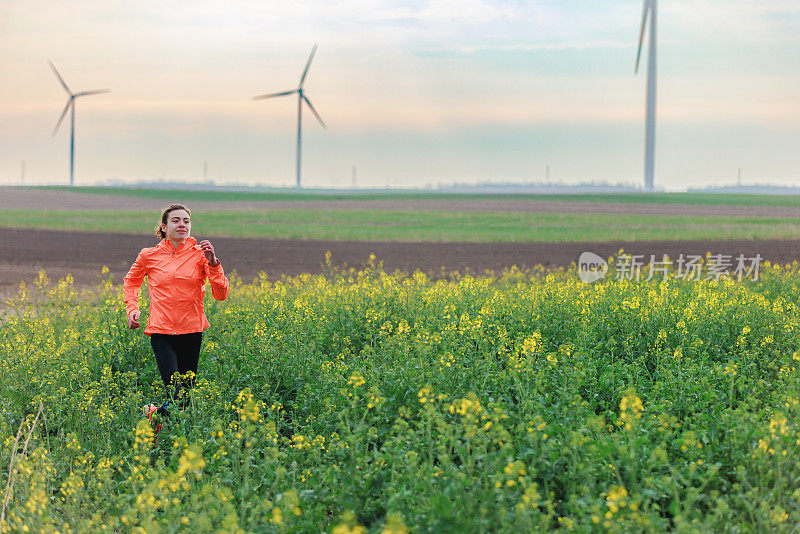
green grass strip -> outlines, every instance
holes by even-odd
[[[718,193],[621,193],[575,194],[499,194],[459,193],[428,191],[352,191],[277,189],[273,191],[228,191],[220,189],[201,190],[90,186],[83,187],[48,186],[40,189],[154,199],[192,201],[272,201],[345,200],[406,199],[467,200],[526,200],[576,202],[602,202],[658,204],[719,205],[766,206],[800,207],[800,196],[792,195],[736,194]]]
[[[493,212],[357,210],[282,210],[261,210],[199,211],[194,213],[192,234],[200,238],[214,236],[322,240],[466,242],[540,242],[740,239],[800,239],[800,219],[762,218],[596,214],[565,214],[510,212]],[[152,211],[65,211],[7,210],[0,212],[0,226],[78,231],[94,231],[150,234],[159,215]]]

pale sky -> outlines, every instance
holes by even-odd
[[[645,65],[633,74],[642,3],[628,0],[443,0],[398,2],[358,0],[290,2],[238,1],[0,0],[0,184],[20,184],[23,159],[26,183],[68,183],[69,121],[50,136],[67,98],[46,61],[52,60],[73,92],[110,88],[112,93],[78,98],[76,118],[76,183],[149,180],[199,181],[208,162],[208,178],[222,184],[294,185],[297,96],[252,102],[252,96],[295,88],[313,43],[319,46],[305,85],[305,91],[330,128],[325,131],[303,110],[303,181],[308,187],[350,186],[354,164],[359,187],[405,187],[454,182],[543,182],[548,164],[552,182],[643,183]],[[800,184],[800,3],[795,0],[661,0],[658,7],[658,97],[655,184],[664,190],[735,183],[740,166],[744,183]]]

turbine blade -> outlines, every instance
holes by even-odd
[[[71,105],[73,105],[74,99],[74,97],[70,97],[61,115],[58,120],[56,125],[52,133],[53,137],[55,135],[68,111]]]
[[[268,94],[252,97],[252,100],[257,100],[266,99],[274,97],[284,96],[293,94],[297,92],[297,88],[293,90],[290,90],[281,92]]]
[[[63,79],[52,62],[48,60],[48,64],[49,63],[52,70],[62,86],[67,93],[72,97],[72,93]]]
[[[302,75],[300,80],[299,87],[302,88],[303,84],[308,72],[311,63],[315,54],[317,47],[316,42],[313,47]]]
[[[302,95],[303,100],[304,100],[310,109],[321,125],[324,129],[327,129],[327,126],[315,109],[308,98],[304,95]]]
[[[638,73],[638,68],[640,61],[644,35],[646,25],[647,17],[649,11],[650,5],[650,0],[644,0],[643,5],[642,18],[640,32],[635,69],[635,73]]]
[[[109,89],[105,89],[101,90],[98,90],[86,91],[78,93],[74,95],[75,97],[92,95],[109,93],[112,91]]]

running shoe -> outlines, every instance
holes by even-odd
[[[163,420],[169,417],[169,413],[168,408],[169,404],[169,400],[166,400],[162,406],[157,406],[153,404],[145,405],[143,408],[143,414],[154,424],[154,448],[157,443],[157,436],[162,427]]]

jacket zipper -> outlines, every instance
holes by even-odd
[[[172,309],[175,310],[175,293],[174,295],[175,287],[175,281],[174,268],[172,270],[173,279],[171,285],[171,291],[173,303]],[[173,332],[173,335],[176,335],[176,331],[174,323],[173,324],[174,318],[174,314],[172,314],[171,321],[172,328]],[[171,241],[170,243],[173,247],[172,256],[174,261],[174,259],[177,248]]]

